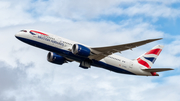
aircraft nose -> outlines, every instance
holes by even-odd
[[[16,33],[15,36],[16,38],[20,37],[20,33]]]
[[[17,38],[24,36],[25,33],[27,33],[27,30],[19,30],[21,31],[16,34],[15,35],[16,39]]]

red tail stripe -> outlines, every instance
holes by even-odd
[[[37,31],[31,30],[31,32],[33,32],[38,33],[43,35],[48,36],[47,34]]]
[[[152,76],[155,76],[156,74],[156,72],[151,72]]]
[[[155,49],[151,50],[144,55],[152,54],[159,55],[162,50],[163,49]]]
[[[148,63],[140,58],[137,59],[137,60],[139,64],[140,64],[148,68],[151,68]]]

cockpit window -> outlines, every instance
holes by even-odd
[[[22,30],[19,32],[27,32],[27,30]]]

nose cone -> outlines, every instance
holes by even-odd
[[[19,35],[19,33],[16,33],[15,35],[16,39]]]
[[[16,33],[18,34],[15,34],[15,36],[18,40],[20,37],[20,33]]]
[[[18,38],[24,36],[27,32],[27,30],[21,30],[19,33],[15,34],[15,37]]]

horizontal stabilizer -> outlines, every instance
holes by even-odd
[[[152,68],[150,69],[142,69],[143,71],[150,72],[159,72],[171,70],[175,70],[171,68]]]

